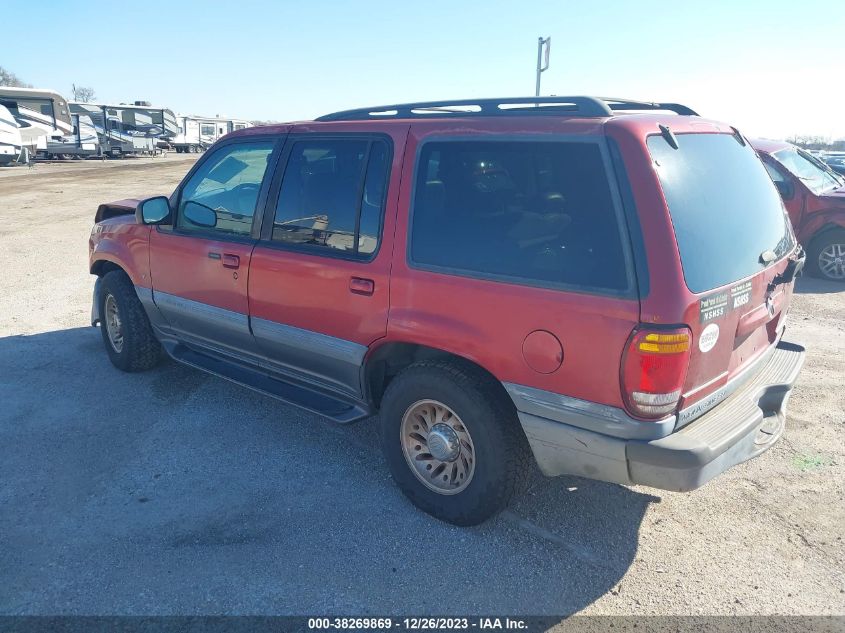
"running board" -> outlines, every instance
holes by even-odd
[[[275,378],[257,369],[196,351],[181,344],[173,346],[165,346],[170,356],[179,362],[233,382],[344,424],[354,422],[369,416],[372,412],[364,404],[297,381]]]

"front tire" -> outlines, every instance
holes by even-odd
[[[424,361],[413,364],[401,372],[389,385],[382,401],[380,417],[382,449],[394,480],[402,491],[417,507],[443,521],[462,526],[477,525],[502,510],[524,485],[530,472],[530,450],[517,418],[513,404],[492,379],[467,363],[439,361]]]
[[[138,372],[150,369],[158,363],[161,355],[161,345],[155,337],[146,313],[128,276],[122,271],[115,270],[106,274],[102,279],[99,295],[100,328],[106,350],[113,365],[124,372]]]
[[[845,229],[834,229],[824,232],[812,240],[808,255],[808,269],[813,276],[828,280],[841,282],[845,281]]]

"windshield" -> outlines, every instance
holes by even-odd
[[[836,176],[827,169],[822,167],[815,159],[796,148],[787,148],[774,153],[773,157],[789,171],[805,183],[810,190],[817,194],[839,187],[841,183]]]
[[[770,250],[778,260],[791,251],[795,243],[791,227],[780,197],[762,164],[750,146],[744,146],[731,134],[677,134],[679,149],[673,149],[661,135],[649,136],[648,145],[671,216],[687,285],[692,292],[701,293],[753,275],[765,267],[761,254]]]

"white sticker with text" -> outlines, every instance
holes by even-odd
[[[703,330],[699,338],[698,345],[701,352],[706,353],[710,351],[717,343],[719,336],[719,326],[715,323],[711,323]]]

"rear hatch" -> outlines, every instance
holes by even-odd
[[[789,264],[798,249],[790,223],[779,194],[753,150],[739,135],[720,133],[687,133],[668,138],[662,135],[649,136],[647,143],[671,217],[684,276],[690,294],[682,319],[692,332],[690,361],[679,405],[679,424],[686,423],[718,403],[726,394],[722,387],[735,378],[755,373],[752,368],[776,343],[782,334],[792,292],[792,274],[798,262]]]

